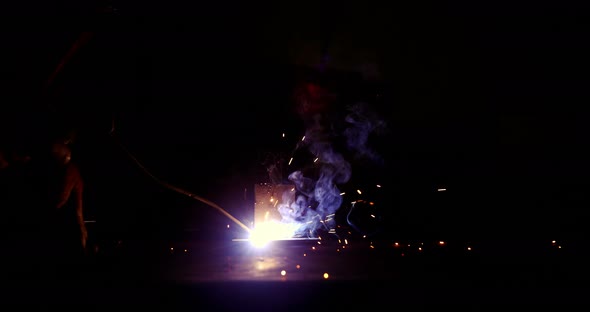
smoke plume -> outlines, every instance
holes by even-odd
[[[298,97],[306,107],[301,110],[306,126],[304,139],[299,142],[296,150],[305,149],[312,157],[312,164],[299,169],[294,170],[288,174],[288,180],[295,186],[296,192],[285,192],[278,208],[284,223],[299,225],[296,236],[311,237],[316,236],[319,229],[329,230],[335,228],[335,214],[341,207],[344,200],[339,187],[351,180],[352,170],[351,164],[342,153],[335,148],[337,140],[344,141],[347,151],[352,153],[356,158],[364,158],[374,161],[380,162],[381,158],[367,143],[372,132],[383,126],[383,122],[378,120],[363,103],[350,106],[345,115],[340,115],[341,120],[331,120],[327,117],[335,117],[319,109],[309,110],[308,107],[325,108],[331,103],[313,103],[317,99],[326,99],[326,91],[316,86],[306,89],[314,91],[311,95]],[[333,124],[344,124],[345,128],[338,130]]]

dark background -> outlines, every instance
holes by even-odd
[[[139,168],[117,143],[121,143],[157,177],[221,205],[242,221],[251,218],[253,184],[269,181],[264,162],[271,156],[290,154],[305,130],[292,94],[297,85],[311,81],[328,87],[344,99],[328,109],[336,124],[350,102],[366,101],[387,125],[386,130],[372,135],[369,143],[384,159],[383,165],[353,160],[353,180],[341,188],[353,191],[377,183],[383,185],[383,192],[365,195],[378,204],[384,233],[398,236],[453,237],[464,239],[491,237],[579,238],[586,234],[588,155],[586,112],[589,60],[587,5],[571,2],[541,2],[516,4],[447,2],[395,3],[391,4],[297,1],[275,3],[227,1],[190,3],[181,1],[88,3],[62,1],[28,5],[10,4],[3,8],[2,52],[3,118],[7,136],[30,139],[72,125],[80,129],[74,150],[86,179],[85,203],[89,219],[95,219],[104,236],[128,238],[170,237],[181,229],[191,229],[206,238],[231,221],[207,205],[162,187]],[[91,34],[47,89],[42,88],[69,49],[85,30]],[[323,54],[329,57],[325,73],[316,71]],[[109,135],[113,119],[115,124],[114,137]],[[48,107],[58,109],[50,115]]]

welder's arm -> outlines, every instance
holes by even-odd
[[[57,210],[58,209],[62,208],[67,202],[71,196],[73,191],[77,184],[81,182],[80,177],[76,170],[73,166],[68,166],[64,181],[60,191],[58,195],[56,206]]]
[[[81,179],[79,179],[73,191],[75,196],[76,204],[76,214],[78,225],[80,229],[81,237],[81,243],[84,250],[86,249],[86,245],[88,237],[87,229],[85,223],[84,219],[83,206],[83,183]]]

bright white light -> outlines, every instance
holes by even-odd
[[[276,240],[292,238],[299,227],[299,224],[294,224],[284,223],[276,221],[268,221],[257,225],[255,229],[250,233],[250,241],[253,246],[258,247],[263,247],[267,245],[270,241]]]

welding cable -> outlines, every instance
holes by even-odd
[[[224,209],[215,203],[202,197],[187,191],[162,180],[150,172],[119,140],[115,137],[114,132],[114,122],[110,132],[110,134],[115,142],[140,169],[147,175],[157,183],[165,188],[194,199],[206,204],[216,209],[234,222],[248,233],[252,230],[243,223],[229,213]]]
[[[351,220],[351,215],[353,211],[355,208],[357,202],[352,202],[352,205],[348,213],[347,212],[346,220],[349,225],[355,230],[360,233],[367,236],[372,236],[376,234],[381,231],[378,229],[377,229],[371,232],[366,232],[363,230],[356,224]]]
[[[364,233],[354,224],[355,223],[351,221],[350,216],[355,206],[356,202],[353,202],[351,207],[347,215],[346,219],[348,224],[359,233]]]
[[[59,75],[64,69],[64,68],[83,46],[87,45],[88,42],[94,37],[94,33],[89,31],[84,31],[79,36],[70,47],[65,55],[61,58],[56,67],[51,73],[44,83],[42,91],[44,95],[49,93],[49,89],[53,86],[54,82]]]

